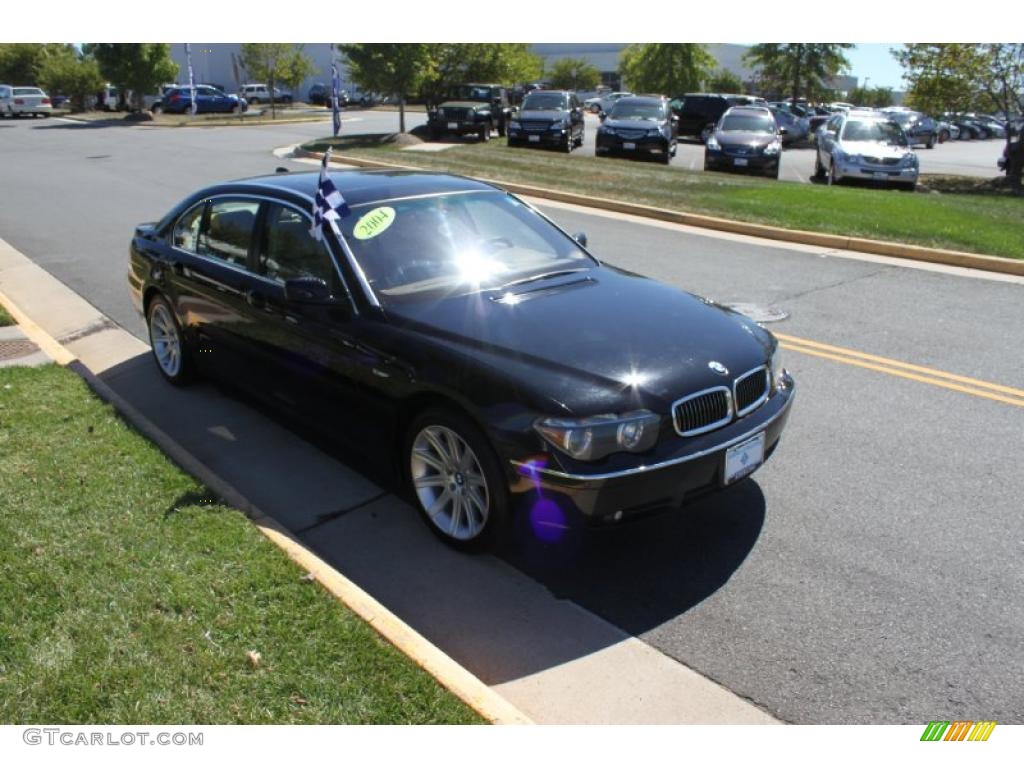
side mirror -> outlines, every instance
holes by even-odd
[[[286,279],[284,286],[285,299],[290,302],[308,304],[326,304],[335,302],[327,282],[320,278],[307,276]]]
[[[786,127],[780,127],[779,130],[779,135],[782,136],[788,135],[789,131]]]
[[[577,232],[572,236],[575,241],[584,248],[587,247],[588,240],[585,232]]]

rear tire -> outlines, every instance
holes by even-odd
[[[928,139],[926,146],[925,144],[926,149],[933,149],[935,145],[936,141],[936,136],[933,134],[931,134]]]
[[[152,352],[161,375],[171,384],[177,386],[185,385],[194,378],[194,365],[190,349],[170,303],[161,295],[157,295],[150,302],[147,313],[147,323]]]
[[[815,155],[815,165],[814,178],[821,180],[825,178],[826,174],[825,170],[820,161],[820,158],[816,150]]]
[[[462,551],[478,551],[498,542],[507,530],[509,503],[507,483],[498,458],[482,430],[467,416],[453,409],[438,407],[421,412],[410,424],[403,446],[405,477],[412,500],[428,528],[446,544]]]

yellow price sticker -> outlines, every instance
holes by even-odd
[[[378,207],[363,215],[356,223],[353,228],[353,233],[356,239],[365,240],[378,236],[389,228],[395,219],[396,213],[392,207]]]

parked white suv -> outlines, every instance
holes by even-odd
[[[901,126],[882,113],[849,111],[836,113],[818,131],[815,164],[815,176],[820,179],[827,178],[829,185],[852,179],[885,182],[911,191],[915,189],[919,174],[919,162]]]
[[[45,117],[52,115],[52,104],[48,94],[36,87],[24,87],[0,85],[0,115],[7,117],[14,117],[20,115],[31,115]]]
[[[268,85],[264,83],[251,83],[242,85],[239,90],[239,95],[249,104],[270,103],[272,100]],[[292,103],[293,99],[292,94],[275,87],[273,101],[277,103]]]

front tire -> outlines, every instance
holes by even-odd
[[[158,295],[152,299],[147,311],[147,322],[152,351],[159,371],[166,380],[176,386],[184,385],[193,378],[193,362],[182,330],[168,301],[162,296]]]
[[[411,424],[406,437],[404,453],[408,484],[413,501],[430,530],[449,546],[464,550],[479,550],[493,543],[506,528],[509,504],[507,485],[497,457],[483,432],[465,415],[447,408],[432,408],[420,414]]]

